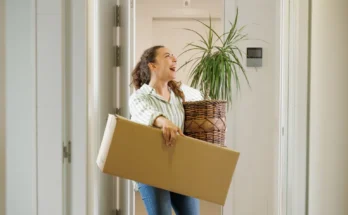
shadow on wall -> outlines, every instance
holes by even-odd
[[[4,7],[5,7],[4,0],[0,0],[0,214],[5,214],[5,23],[4,18],[5,20]]]

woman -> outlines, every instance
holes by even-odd
[[[184,113],[182,102],[187,101],[203,100],[202,94],[199,91],[175,81],[177,61],[169,49],[163,46],[155,46],[146,50],[132,73],[132,84],[136,89],[135,93],[131,96],[129,103],[130,107],[131,120],[145,125],[157,127],[162,129],[164,139],[167,146],[172,147],[175,142],[178,135],[183,135]],[[171,209],[173,208],[177,215],[199,215],[199,202],[197,199],[161,189],[140,183],[135,185],[137,185],[141,195],[147,211],[149,215],[171,215]]]

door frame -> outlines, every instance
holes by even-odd
[[[291,42],[290,35],[290,1],[286,0],[282,0],[279,5],[280,15],[280,58],[279,56],[280,64],[280,73],[279,80],[280,84],[279,91],[280,89],[279,96],[280,94],[279,103],[279,142],[278,171],[278,178],[277,197],[275,206],[277,214],[280,215],[287,214],[288,202],[288,192],[289,160],[289,151],[292,151],[289,147],[289,134],[292,130],[289,124],[289,120],[292,116],[291,111],[289,105],[293,98],[293,94],[289,92],[290,83],[288,82],[293,79],[289,77],[290,63],[291,59],[290,58],[290,46]]]
[[[198,19],[206,20],[210,15],[211,19],[217,19],[221,22],[222,28],[220,29],[224,30],[225,25],[224,21],[225,19],[224,11],[225,1],[222,1],[222,5],[221,12],[219,13],[212,13],[206,10],[202,9],[187,8],[183,9],[175,9],[175,10],[168,8],[164,8],[160,10],[157,10],[148,15],[150,16],[150,20],[149,24],[148,29],[152,29],[152,24],[154,20],[169,19]],[[136,56],[137,51],[136,50],[137,46],[135,43],[133,47],[134,53],[134,61],[132,62],[136,63],[135,58],[136,60]],[[133,195],[133,203],[130,205],[133,205],[133,215],[137,215],[135,213],[135,198]],[[221,215],[223,215],[223,206],[221,206]],[[136,27],[136,23],[135,21],[134,32],[135,32]],[[134,8],[135,6],[137,4],[134,4]],[[133,40],[136,41],[136,38]]]
[[[66,215],[77,214],[88,214],[88,186],[88,149],[88,70],[89,66],[88,57],[88,1],[84,0],[75,0],[73,1],[64,1],[64,15],[65,27],[64,31],[65,59],[66,81],[66,111],[66,128],[67,135],[66,144],[71,142],[71,163],[65,164],[64,171],[66,183],[64,189],[64,197],[68,198],[64,200]]]
[[[282,134],[280,144],[280,151],[282,156],[279,157],[280,161],[280,165],[278,201],[278,215],[286,214],[291,215],[307,215],[308,191],[308,149],[309,145],[308,141],[309,123],[309,85],[310,81],[309,72],[309,46],[310,24],[310,0],[281,0],[281,6],[282,14],[281,33],[282,45],[281,76],[280,80],[281,86],[281,104],[280,108],[281,116],[280,122],[281,122],[280,134]]]
[[[309,41],[310,31],[310,0],[281,0],[286,6],[288,16],[287,29],[287,37],[288,49],[287,53],[288,63],[288,67],[284,74],[284,79],[282,80],[287,87],[288,97],[287,111],[283,114],[287,114],[287,127],[286,131],[287,135],[287,181],[282,185],[287,194],[284,201],[286,201],[285,208],[282,209],[283,214],[296,215],[305,215],[309,212],[307,211],[308,203],[308,185],[309,133],[309,97],[310,89],[309,63],[310,45]]]
[[[6,104],[5,102],[6,98],[6,85],[5,78],[6,80],[5,67],[5,11],[5,1],[0,1],[0,214],[5,214],[5,203],[6,205],[5,197],[6,199],[5,192],[6,185],[5,178],[6,178],[5,171],[6,171],[5,156],[6,147],[5,142],[5,131],[6,121],[5,123],[6,115],[5,117],[6,112],[5,108]]]

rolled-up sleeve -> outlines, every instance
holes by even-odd
[[[162,112],[157,110],[155,106],[151,103],[150,99],[145,95],[141,95],[136,94],[132,95],[129,101],[129,105],[131,117],[131,120],[144,125],[153,126],[155,119],[160,116],[165,116],[163,117],[169,118]]]
[[[190,101],[200,101],[204,99],[202,92],[201,92],[198,90],[183,84],[181,87],[181,88],[185,95],[185,101],[189,102]]]

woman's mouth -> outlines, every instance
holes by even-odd
[[[170,67],[170,70],[174,72],[176,71],[176,67]]]

